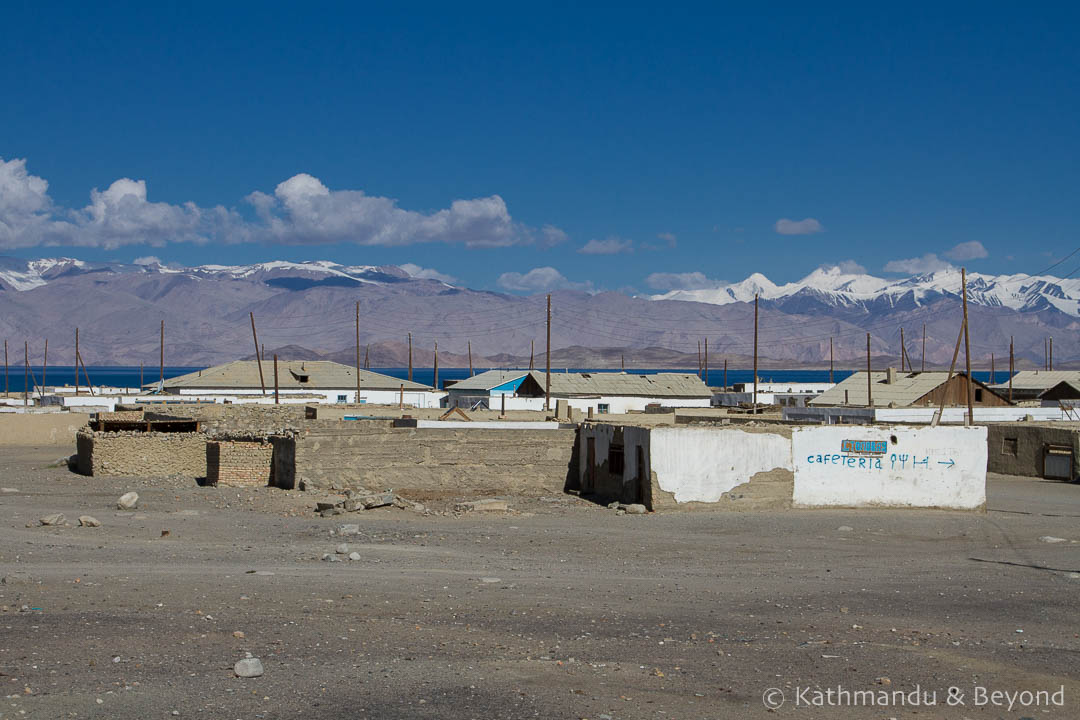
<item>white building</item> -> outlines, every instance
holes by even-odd
[[[438,408],[446,393],[422,384],[366,370],[359,370],[359,394],[357,390],[357,368],[329,361],[284,361],[278,360],[276,386],[281,402],[308,402],[395,405],[399,403],[416,408]],[[252,403],[273,403],[275,390],[274,363],[262,362],[262,380],[257,361],[236,361],[165,380],[163,393],[155,396],[155,401],[172,394],[185,401]],[[157,387],[154,382],[146,388]]]
[[[712,393],[696,374],[678,373],[638,374],[623,372],[596,372],[592,373],[551,373],[551,410],[557,400],[566,400],[570,407],[583,413],[591,409],[598,414],[643,411],[647,405],[654,404],[666,407],[710,407]],[[448,386],[448,406],[467,408],[484,407],[495,410],[544,410],[546,373],[526,370],[491,370]]]

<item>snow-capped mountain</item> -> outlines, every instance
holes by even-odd
[[[959,270],[943,270],[916,276],[897,279],[885,279],[863,274],[846,273],[835,267],[818,269],[800,281],[777,285],[758,272],[740,282],[699,289],[681,289],[650,297],[655,300],[680,300],[722,305],[739,302],[753,302],[755,295],[775,306],[787,308],[811,302],[833,307],[870,311],[873,306],[921,307],[946,297],[959,298],[961,291],[961,274]],[[1007,308],[1020,312],[1039,311],[1052,308],[1073,317],[1080,317],[1080,278],[1062,279],[1049,276],[1033,276],[1022,274],[996,276],[972,273],[967,276],[969,304]]]

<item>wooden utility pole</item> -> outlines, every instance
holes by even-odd
[[[438,348],[437,341],[434,341],[434,348],[433,371],[434,378],[433,387],[437,390],[439,389],[438,380]]]
[[[408,333],[408,380],[411,382],[413,379],[412,346],[411,333]]]
[[[164,340],[165,324],[163,319],[160,326],[160,370],[159,381],[163,386],[164,376]],[[254,325],[253,314],[252,317],[252,327],[254,333]],[[256,343],[256,351],[258,351],[258,347]],[[261,375],[261,364],[260,366],[260,377]]]
[[[926,338],[925,323],[923,323],[922,330],[922,352],[921,371],[925,371],[925,360]]]
[[[728,362],[727,358],[724,359],[723,381],[723,385],[725,392],[728,386],[727,381],[727,376]]]
[[[530,344],[530,354],[529,369],[531,372],[534,368],[534,345],[535,341],[531,339]]]
[[[866,336],[867,360],[867,385],[868,395],[867,406],[871,408],[873,407],[872,396],[872,378],[871,355],[871,334],[868,332]]]
[[[1014,363],[1014,348],[1013,337],[1010,335],[1009,365],[1009,391],[1008,399],[1010,403],[1013,401],[1013,385]]]
[[[754,331],[753,354],[753,414],[757,414],[758,371],[758,306],[759,308],[758,293],[755,294],[754,317]]]
[[[468,356],[470,377],[474,376],[473,362],[472,358],[471,345],[471,339],[468,343]]]
[[[624,354],[621,354],[620,359],[621,357],[621,369],[624,373],[625,371],[625,358]]]
[[[700,379],[702,376],[702,370],[703,366],[702,362],[701,341],[699,338],[698,343],[698,369],[697,373]]]
[[[8,362],[8,344],[6,338],[4,341],[4,360],[5,358],[4,367],[5,371],[4,376],[5,383],[4,386],[5,387],[4,394],[6,399],[9,395]]]
[[[29,375],[28,352],[28,342],[24,340],[24,387],[23,394],[24,406],[28,406],[28,395]]]
[[[279,404],[279,391],[278,368],[278,358],[276,353],[273,356],[274,384],[274,399],[275,404]],[[359,394],[356,401],[359,402]]]
[[[266,396],[266,391],[261,358],[259,354],[259,344],[257,338],[256,329],[253,312],[250,312],[251,325],[255,347],[257,363],[259,372],[262,395]],[[164,321],[162,321],[162,339],[164,336]],[[163,367],[163,359],[162,361],[162,369]]]
[[[43,373],[40,393],[42,398],[44,398],[46,380],[48,356],[48,340],[46,337],[45,341],[43,367]]]
[[[356,393],[355,402],[359,404],[361,389],[361,377],[359,337],[359,303],[357,300],[355,310],[355,330],[356,352]],[[276,373],[277,371],[276,364],[276,354],[275,357],[275,398],[277,391],[276,387],[277,383]]]
[[[144,383],[144,364],[141,360],[140,365],[140,378],[139,389],[141,393]]]
[[[991,353],[991,364],[990,379],[989,384],[994,386],[995,382],[995,358],[994,353]]]
[[[958,356],[961,343],[966,331],[966,322],[962,322],[961,327],[956,342],[945,386],[947,387],[953,376]],[[939,408],[932,418],[931,423],[931,427],[936,427],[942,418],[947,396],[947,392],[942,391]]]
[[[1054,337],[1050,336],[1049,341],[1049,353],[1048,370],[1053,372],[1053,338]]]
[[[551,295],[547,294],[547,333],[546,356],[545,398],[545,411],[550,411],[550,396],[551,362]]]
[[[369,369],[369,355],[370,345],[365,345],[364,369]]]
[[[75,395],[79,395],[79,328],[76,326],[75,333]],[[6,341],[5,343],[5,354],[6,352]]]
[[[905,343],[904,328],[902,327],[900,328],[901,350],[901,372],[905,372],[905,368],[906,348]]]
[[[1048,338],[1044,337],[1044,371],[1048,370],[1049,366],[1048,355],[1048,348],[1047,339]]]
[[[400,383],[399,392],[399,410],[403,409],[404,399],[404,385]]]
[[[834,358],[833,343],[833,339],[834,338],[830,337],[830,357],[829,380],[829,384],[834,384]]]
[[[708,339],[707,336],[704,340],[704,382],[707,387],[709,383],[708,376]]]
[[[968,421],[970,425],[974,425],[973,412],[973,384],[971,374],[969,331],[967,305],[966,278],[966,269],[962,267],[962,286],[964,326],[965,361],[967,377],[966,386],[967,391]]]
[[[260,344],[260,358],[265,361],[265,344],[261,343]]]

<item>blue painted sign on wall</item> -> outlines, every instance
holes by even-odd
[[[842,440],[841,449],[841,453],[852,453],[862,455],[884,455],[887,451],[888,445],[887,441],[870,440]]]

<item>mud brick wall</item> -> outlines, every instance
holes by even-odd
[[[155,477],[178,475],[193,477],[206,477],[206,435],[201,433],[115,432],[96,432],[84,430],[79,432],[76,439],[79,472],[85,475],[100,476]]]
[[[96,417],[99,421],[116,422],[139,422],[145,420],[143,410],[128,410],[126,411],[102,412],[97,413]]]
[[[1044,477],[1044,451],[1047,444],[1068,446],[1072,448],[1074,473],[1080,466],[1080,425],[1073,423],[1056,423],[1049,425],[1026,423],[1002,423],[988,425],[987,471],[997,473],[1037,477]]]
[[[259,433],[265,437],[288,430],[299,429],[304,420],[305,410],[304,405],[243,405],[221,404],[193,404],[189,405],[175,405],[147,406],[147,419],[188,418],[200,421],[202,430],[212,437],[225,436],[240,433]]]
[[[393,428],[385,421],[355,421],[331,428],[315,428],[275,439],[275,483],[281,487],[299,487],[307,490],[337,488],[393,489],[404,496],[427,497],[442,495],[459,497],[506,494],[539,495],[563,492],[570,475],[576,473],[574,449],[576,430],[534,430]]]
[[[224,486],[237,487],[266,486],[270,483],[271,477],[273,446],[267,442],[223,441],[209,441],[206,445],[206,453],[207,479],[210,483]]]

